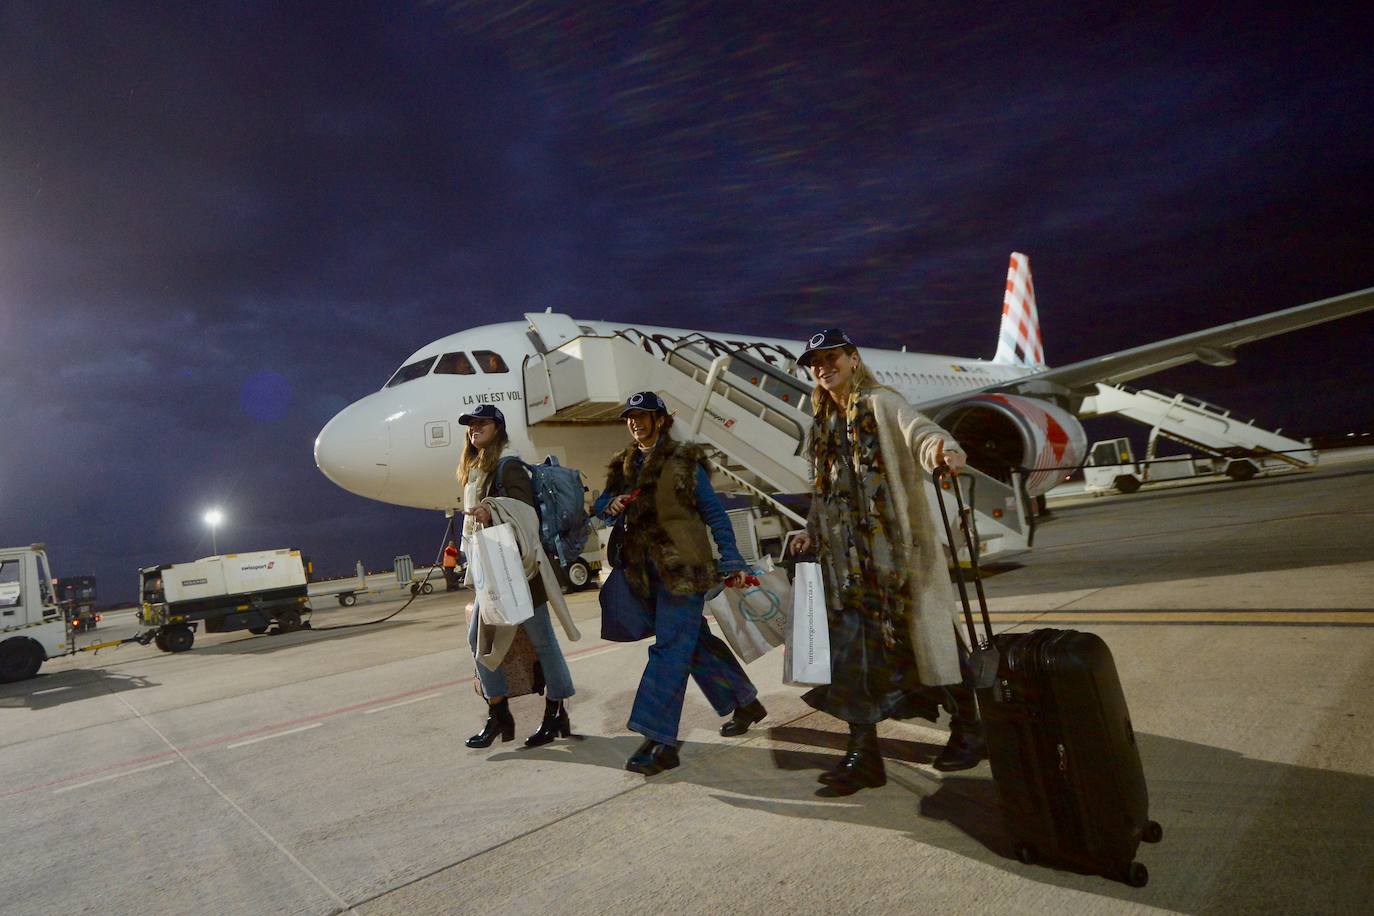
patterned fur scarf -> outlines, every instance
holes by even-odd
[[[653,593],[649,571],[651,563],[657,570],[664,587],[673,594],[683,595],[706,591],[716,583],[715,562],[709,551],[709,536],[706,555],[700,558],[689,545],[676,542],[659,521],[658,487],[666,475],[676,501],[686,512],[699,517],[696,495],[696,468],[706,464],[706,453],[698,446],[663,438],[646,456],[642,465],[636,470],[639,447],[632,445],[614,457],[609,465],[605,490],[618,495],[639,488],[640,494],[625,510],[625,531],[622,546],[622,567],[633,591],[644,598],[651,598]]]
[[[876,418],[868,391],[851,396],[845,412],[831,411],[826,420],[813,423],[811,450],[816,499],[820,501],[819,554],[829,562],[840,604],[879,622],[881,634],[888,648],[909,640],[910,581],[900,529],[889,493],[890,480],[883,463]],[[845,529],[849,532],[848,544],[831,543]],[[846,432],[849,448],[844,448]]]

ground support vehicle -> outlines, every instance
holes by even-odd
[[[602,567],[603,553],[597,540],[589,538],[588,549],[578,556],[574,557],[567,566],[561,566],[555,556],[549,556],[557,577],[566,591],[573,592],[593,587],[598,583]]]
[[[1230,456],[1220,454],[1199,456],[1192,454],[1155,459],[1150,453],[1143,462],[1136,460],[1130,440],[1123,437],[1094,442],[1083,470],[1085,492],[1095,495],[1116,492],[1127,494],[1136,492],[1143,487],[1167,481],[1211,477],[1245,481],[1261,474],[1299,469],[1291,464],[1251,454]]]
[[[304,567],[298,550],[281,549],[211,557],[188,563],[152,566],[141,569],[141,623],[152,628],[148,632],[153,643],[164,652],[183,652],[192,647],[197,626],[203,622],[207,633],[243,630],[261,636],[274,624],[280,633],[307,627],[310,608]]]
[[[0,549],[0,684],[34,677],[45,660],[71,653],[69,628],[52,584],[53,579],[43,543]]]
[[[351,607],[356,604],[358,595],[364,594],[369,591],[365,569],[362,561],[357,561],[354,578],[333,580],[311,583],[308,588],[309,598],[334,597],[342,607]]]
[[[0,548],[0,684],[34,677],[46,660],[136,642],[145,645],[153,639],[151,631],[128,638],[75,648],[75,629],[70,626],[55,588],[44,544],[36,543],[22,547]]]
[[[71,629],[76,632],[94,630],[101,619],[101,615],[95,612],[96,592],[96,581],[94,576],[62,577],[54,581],[59,601],[63,605]]]

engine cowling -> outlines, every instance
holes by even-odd
[[[1086,453],[1086,435],[1079,421],[1069,412],[1049,402],[1016,395],[984,393],[953,404],[936,413],[933,418],[956,438],[967,454],[969,465],[996,479],[1010,484],[1012,470],[1024,471],[1027,496],[1038,496],[1062,481],[1068,469],[1080,466]]]

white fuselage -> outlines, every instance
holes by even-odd
[[[478,327],[443,337],[415,351],[386,386],[345,408],[322,429],[315,442],[316,465],[333,481],[353,493],[389,503],[420,508],[447,509],[462,505],[455,474],[465,433],[457,418],[482,402],[502,409],[511,443],[527,461],[536,461],[549,453],[587,473],[593,487],[600,483],[600,472],[612,454],[630,441],[622,425],[526,425],[522,364],[539,353],[528,322],[516,321]],[[917,405],[1030,374],[1028,368],[973,359],[862,348],[864,359],[881,380]],[[592,336],[622,335],[660,358],[683,338],[703,333],[690,330],[599,321],[575,321],[579,333]],[[810,373],[794,364],[806,345],[799,341],[707,333],[707,337],[732,348],[745,347],[750,354],[811,384]]]

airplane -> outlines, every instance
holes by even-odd
[[[581,468],[595,487],[612,452],[624,446],[625,435],[616,410],[608,413],[601,424],[528,423],[523,367],[577,338],[621,338],[659,359],[693,340],[713,354],[746,353],[760,370],[796,380],[801,392],[812,386],[809,371],[795,364],[805,341],[705,333],[689,329],[582,320],[548,312],[527,314],[524,319],[475,327],[433,340],[410,355],[381,388],[343,409],[322,428],[313,445],[317,467],[334,483],[355,494],[396,505],[451,512],[462,505],[455,470],[464,443],[458,417],[476,403],[492,403],[503,410],[512,446],[529,462],[553,453],[565,465]],[[971,467],[1005,481],[1011,468],[1020,468],[1025,497],[1036,498],[1064,479],[1064,470],[1083,464],[1087,439],[1078,415],[1099,384],[1114,385],[1192,361],[1221,366],[1233,364],[1237,346],[1374,309],[1374,287],[1053,368],[1046,365],[1028,257],[1014,251],[1010,259],[996,353],[991,360],[869,348],[860,351],[879,379],[945,428],[964,446]]]

